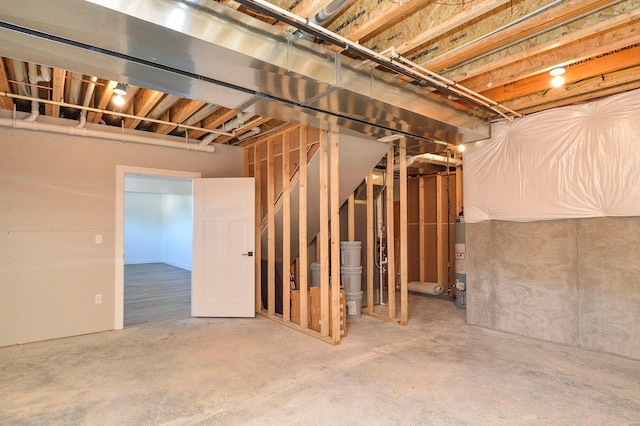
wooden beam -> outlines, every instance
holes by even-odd
[[[640,44],[631,47],[619,50],[607,55],[593,58],[567,66],[564,76],[566,81],[565,85],[569,85],[576,82],[595,76],[601,76],[608,73],[640,65]],[[550,82],[551,78],[547,72],[544,72],[515,82],[511,84],[490,89],[482,92],[483,95],[499,102],[514,99],[541,91],[545,91],[551,88]]]
[[[112,81],[106,81],[103,86],[96,86],[96,94],[94,98],[94,103],[95,108],[103,110],[106,109],[112,97],[113,90],[118,82]],[[89,111],[87,115],[87,122],[92,123],[99,123],[102,118],[103,113],[97,112]]]
[[[148,89],[142,89],[135,97],[133,104],[133,115],[142,116],[147,116],[149,113],[162,98],[165,94],[164,93]],[[140,119],[124,118],[124,127],[131,129],[135,129],[143,121]]]
[[[261,225],[262,219],[261,204],[261,188],[262,184],[261,179],[261,145],[255,145],[253,149],[254,151],[254,162],[255,194],[256,209],[255,214],[256,223],[255,228],[255,245],[254,249],[255,255],[255,286],[256,312],[260,312],[262,309],[261,286],[261,262],[262,258],[261,251]]]
[[[340,321],[340,285],[341,281],[340,230],[340,204],[339,194],[340,190],[339,171],[339,135],[337,131],[329,131],[330,164],[330,221],[331,227],[330,231],[331,245],[331,307],[330,311],[331,331],[331,338],[334,343],[339,343],[341,338]]]
[[[388,309],[389,319],[397,320],[395,301],[396,273],[395,262],[395,242],[394,219],[394,165],[395,147],[391,143],[387,154],[386,173],[386,206],[387,256],[388,260],[387,269]]]
[[[537,43],[529,48],[530,41],[519,43],[524,47],[516,53],[506,56],[502,56],[497,53],[482,59],[483,65],[476,61],[457,69],[446,75],[468,88],[475,91],[486,90],[489,84],[493,86],[500,86],[545,71],[556,65],[565,65],[608,53],[640,42],[640,8],[611,18],[579,30],[569,32],[561,37],[553,37],[544,43]]]
[[[300,301],[300,311],[301,327],[306,330],[309,324],[308,311],[308,272],[309,268],[308,257],[307,213],[308,195],[307,187],[308,181],[307,159],[308,139],[308,131],[306,127],[299,127],[299,176],[298,180],[299,184],[299,234],[298,238],[299,244],[300,274],[299,279]]]
[[[486,37],[481,40],[444,53],[424,63],[425,67],[436,72],[446,68],[454,66],[471,58],[508,44],[529,35],[546,30],[567,20],[589,12],[599,7],[609,5],[612,0],[568,0],[541,13],[508,28]]]
[[[347,212],[348,220],[348,241],[355,242],[355,194],[351,193],[348,198]]]
[[[366,192],[367,196],[366,200],[367,240],[367,249],[366,253],[367,259],[367,269],[366,273],[367,285],[367,313],[373,313],[374,303],[374,266],[375,244],[374,202],[373,185],[373,171],[370,171],[366,179]]]
[[[426,45],[433,40],[457,28],[463,27],[464,25],[477,18],[492,11],[493,10],[510,2],[512,0],[488,0],[478,3],[476,2],[470,3],[470,8],[459,13],[454,14],[448,19],[433,26],[427,26],[428,30],[419,34],[397,46],[395,49],[398,54],[402,54],[413,51],[421,46]],[[420,17],[416,17],[417,20],[425,18]],[[408,22],[403,24],[408,25],[412,25]],[[466,5],[461,5],[464,9]]]
[[[366,14],[367,19],[351,31],[346,34],[346,38],[355,41],[363,42],[384,29],[425,7],[432,1],[430,0],[415,0],[403,3],[397,2],[381,2],[376,0],[371,2],[367,5]],[[342,16],[349,16],[347,12]],[[360,13],[359,9],[356,13]]]
[[[181,98],[170,108],[169,121],[176,123],[182,123],[204,106],[204,102]],[[155,132],[161,134],[168,134],[179,126],[175,125],[169,125],[161,124],[156,126]]]
[[[329,336],[330,332],[329,325],[329,222],[329,167],[328,136],[326,130],[321,130],[319,137],[319,217],[320,229],[319,233],[320,237],[320,273],[321,281],[320,285],[321,305],[321,313],[320,317],[321,325],[321,330],[320,332],[322,336]]]
[[[426,265],[425,244],[425,197],[424,178],[419,176],[419,201],[418,199],[419,207],[419,221],[418,219],[419,227],[419,277],[421,282],[426,281],[425,272]]]
[[[406,139],[404,138],[399,141],[399,164],[400,168],[399,172],[400,176],[399,182],[400,202],[399,226],[400,230],[400,293],[401,305],[400,324],[405,325],[408,323],[408,229],[407,198],[407,172],[406,149]]]
[[[238,115],[238,111],[231,109],[220,107],[214,112],[210,115],[201,121],[201,126],[203,129],[207,129],[211,130],[216,129],[221,126],[226,122]],[[190,131],[190,138],[195,139],[209,133],[204,131]]]
[[[244,149],[244,159],[243,172],[243,176],[248,177],[252,176],[251,175],[251,164],[250,155],[253,150],[251,149]]]
[[[59,102],[63,100],[63,96],[65,83],[66,73],[63,69],[53,68],[52,73],[52,85],[51,100]],[[45,112],[47,116],[58,118],[60,117],[60,105],[45,104]],[[96,89],[101,86],[96,85]],[[94,92],[94,100],[95,98],[95,90]]]
[[[290,322],[290,289],[291,261],[291,219],[290,196],[290,165],[289,156],[290,146],[289,133],[282,134],[282,183],[283,187],[282,192],[282,267],[283,271],[282,275],[283,295],[283,322]]]
[[[275,161],[274,156],[275,144],[273,140],[267,141],[267,236],[267,245],[268,249],[267,258],[267,270],[268,275],[267,279],[268,299],[268,316],[275,316],[275,238],[275,210],[274,206],[275,202]]]
[[[633,90],[640,87],[640,67],[631,67],[631,68],[593,77],[587,80],[560,88],[530,95],[506,102],[509,107],[516,108],[523,113],[528,114],[554,107],[564,106],[568,104],[587,101],[629,90]]]
[[[4,60],[0,57],[0,91],[7,93],[11,93],[12,92],[10,88],[8,75],[5,66]],[[13,99],[3,96],[0,99],[0,108],[2,109],[13,110],[13,106],[14,104]]]

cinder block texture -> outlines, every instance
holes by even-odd
[[[640,218],[595,218],[521,223],[496,221],[467,224],[467,321],[471,324],[559,343],[640,359],[640,238]]]

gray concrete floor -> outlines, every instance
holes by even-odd
[[[640,425],[640,362],[465,325],[465,313],[448,300],[410,296],[410,324],[404,328],[364,316],[349,323],[349,336],[335,347],[264,319],[191,319],[163,322],[116,331],[5,348],[0,348],[0,424],[215,425],[301,425],[549,425]]]

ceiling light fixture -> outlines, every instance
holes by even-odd
[[[390,2],[395,3],[401,5],[405,4],[410,2],[412,0],[389,0]]]
[[[120,96],[126,96],[127,94],[127,87],[125,84],[121,83],[117,83],[117,84],[113,90],[113,93]]]
[[[125,100],[123,96],[121,95],[114,95],[112,99],[113,103],[117,106],[122,106],[125,104]]]
[[[551,79],[551,83],[552,87],[557,88],[561,86],[565,83],[565,79],[562,75],[566,72],[564,67],[558,67],[550,70],[550,74],[553,78]]]

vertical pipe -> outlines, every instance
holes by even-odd
[[[424,179],[423,177],[419,177],[419,202],[419,219],[418,221],[419,227],[419,277],[421,282],[426,281],[425,274],[426,263],[425,248],[425,208]]]
[[[407,173],[406,150],[406,139],[399,140],[399,168],[400,178],[399,182],[400,188],[400,212],[399,216],[400,224],[400,272],[401,276],[400,280],[401,290],[400,288],[401,310],[400,323],[406,325],[408,321],[408,236],[407,222],[408,220],[407,209]]]
[[[290,222],[290,183],[289,146],[289,134],[288,132],[283,135],[282,148],[282,182],[283,187],[282,194],[282,211],[283,215],[282,224],[282,259],[283,313],[283,322],[290,322],[290,277],[291,273],[290,244],[291,229]]]
[[[386,186],[386,211],[387,221],[386,225],[387,237],[387,260],[388,258],[387,271],[388,307],[389,318],[396,321],[395,291],[396,281],[395,258],[395,240],[394,217],[394,158],[395,154],[394,145],[391,143],[387,155]]]
[[[367,312],[373,314],[374,296],[374,232],[374,206],[373,183],[373,173],[371,170],[366,179],[366,191],[367,197],[366,201],[367,229],[367,270],[366,274],[367,284]]]
[[[443,222],[443,214],[442,203],[443,199],[442,188],[443,179],[441,175],[436,175],[436,228],[437,240],[436,251],[437,279],[438,284],[446,285],[448,289],[448,284],[443,280],[445,279],[443,271],[444,263],[444,253]]]
[[[348,241],[355,242],[355,194],[351,193],[348,198],[348,210],[347,214],[348,218]],[[335,169],[332,165],[332,169],[335,170]]]

